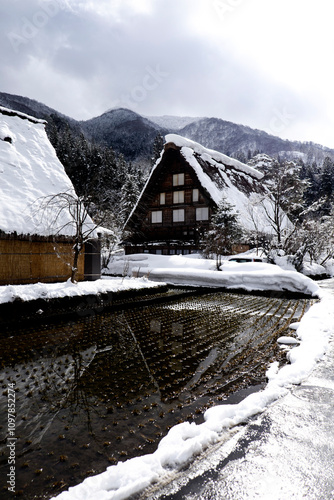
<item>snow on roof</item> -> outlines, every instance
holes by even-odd
[[[6,108],[0,107],[0,230],[6,233],[31,234],[46,236],[57,233],[57,228],[51,226],[55,216],[54,212],[49,213],[49,218],[41,217],[41,213],[38,214],[38,202],[45,196],[68,192],[74,193],[74,188],[46,135],[45,126],[46,122]],[[63,211],[57,223],[59,228],[71,220],[70,213]],[[59,233],[66,236],[70,236],[74,234],[73,228],[67,227]]]
[[[216,166],[224,166],[226,165],[236,169],[237,170],[253,177],[257,179],[263,179],[263,174],[259,172],[255,169],[235,159],[231,158],[224,154],[213,150],[208,149],[199,144],[195,142],[175,134],[168,134],[165,138],[167,143],[172,143],[181,148],[189,148],[195,153],[211,163]]]
[[[47,123],[45,120],[39,119],[36,118],[21,112],[12,110],[8,108],[1,106],[0,107],[0,112],[2,115],[13,116],[17,116],[23,118],[21,119],[26,119],[31,122],[34,123],[42,123],[46,124]]]

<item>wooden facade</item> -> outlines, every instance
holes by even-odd
[[[46,238],[35,236],[19,236],[15,234],[6,234],[2,233],[0,236],[0,285],[8,285],[27,284],[41,282],[46,283],[67,281],[71,275],[71,264],[73,260],[73,241],[63,238],[56,241],[52,238]],[[100,252],[99,243],[95,240],[90,244],[86,244],[85,248],[79,258],[77,280],[94,280],[100,278]]]
[[[198,251],[200,237],[208,227],[212,211],[215,205],[212,200],[209,193],[203,188],[193,169],[180,153],[180,148],[171,143],[165,145],[165,151],[160,163],[151,176],[144,192],[136,208],[127,222],[126,229],[128,236],[125,242],[125,248],[126,254],[147,252],[167,255],[178,254],[188,254]]]

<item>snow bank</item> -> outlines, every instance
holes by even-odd
[[[268,383],[265,389],[259,392],[251,394],[238,404],[218,405],[207,410],[204,415],[204,422],[198,425],[194,423],[185,422],[174,426],[162,440],[154,453],[132,459],[107,468],[105,472],[96,476],[87,478],[80,484],[56,496],[57,500],[122,500],[142,490],[150,484],[170,475],[170,470],[184,466],[193,456],[199,454],[212,443],[217,442],[228,434],[228,429],[246,421],[252,416],[261,412],[270,404],[287,393],[291,384],[300,383],[310,374],[317,361],[322,357],[327,348],[330,339],[334,334],[334,297],[327,292],[322,292],[322,301],[316,304],[306,313],[297,327],[296,333],[300,341],[300,345],[290,350],[288,356],[291,364],[278,370],[278,363],[273,363],[267,371]]]
[[[0,230],[8,233],[48,235],[57,233],[58,229],[73,219],[67,210],[62,211],[57,222],[57,227],[54,227],[56,208],[49,212],[48,217],[42,217],[38,207],[41,199],[49,195],[55,195],[65,191],[75,195],[73,186],[46,135],[44,121],[0,107]],[[74,235],[74,227],[68,227],[61,231],[62,235],[70,236]]]
[[[241,263],[224,261],[220,271],[215,270],[215,261],[208,259],[204,259],[182,256],[159,256],[144,254],[138,254],[127,258],[129,267],[136,276],[148,276],[153,281],[160,281],[175,285],[186,285],[212,287],[222,287],[228,289],[241,289],[247,291],[267,291],[300,293],[312,296],[319,296],[319,286],[309,278],[295,271],[282,270],[279,266],[270,264],[253,262],[249,263]]]
[[[331,259],[327,261],[325,265],[326,272],[331,276],[334,276],[334,259]]]
[[[0,287],[0,303],[11,302],[17,299],[25,301],[34,300],[40,298],[47,299],[103,293],[113,291],[128,290],[159,286],[163,283],[231,289],[242,289],[246,291],[286,291],[305,294],[313,296],[319,296],[320,290],[318,285],[310,279],[294,271],[286,271],[274,265],[262,263],[240,263],[224,261],[221,271],[215,270],[215,261],[210,259],[203,259],[198,254],[190,256],[161,256],[145,254],[136,254],[121,258],[115,265],[111,264],[111,269],[122,270],[127,268],[134,277],[118,278],[109,277],[95,281],[87,281],[73,284],[69,281],[60,283],[40,283],[25,285],[8,285]]]
[[[40,283],[24,285],[12,285],[0,286],[0,303],[11,302],[17,299],[24,301],[36,300],[40,298],[47,299],[82,296],[94,294],[132,290],[136,290],[148,288],[153,288],[161,285],[143,278],[138,279],[126,277],[127,278],[116,278],[102,279],[94,281],[87,281],[74,284],[69,280],[64,283]]]

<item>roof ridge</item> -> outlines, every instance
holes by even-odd
[[[22,119],[25,119],[35,124],[45,124],[48,122],[45,120],[39,119],[26,114],[12,109],[1,106],[0,107],[0,114],[7,116],[16,116]]]

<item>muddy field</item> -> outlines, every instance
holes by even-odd
[[[201,422],[203,410],[212,405],[239,401],[247,392],[259,389],[265,382],[265,372],[269,363],[274,360],[285,363],[285,352],[279,348],[276,341],[279,336],[293,333],[289,328],[290,323],[299,320],[311,304],[311,300],[219,293],[179,298],[169,302],[84,317],[78,321],[18,330],[0,338],[0,379],[2,387],[1,408],[1,478],[8,473],[7,422],[8,387],[15,387],[16,491],[25,499],[48,498],[91,475],[104,471],[111,464],[154,451],[159,441],[174,424],[187,420]],[[7,486],[3,483],[0,498],[8,498]]]

